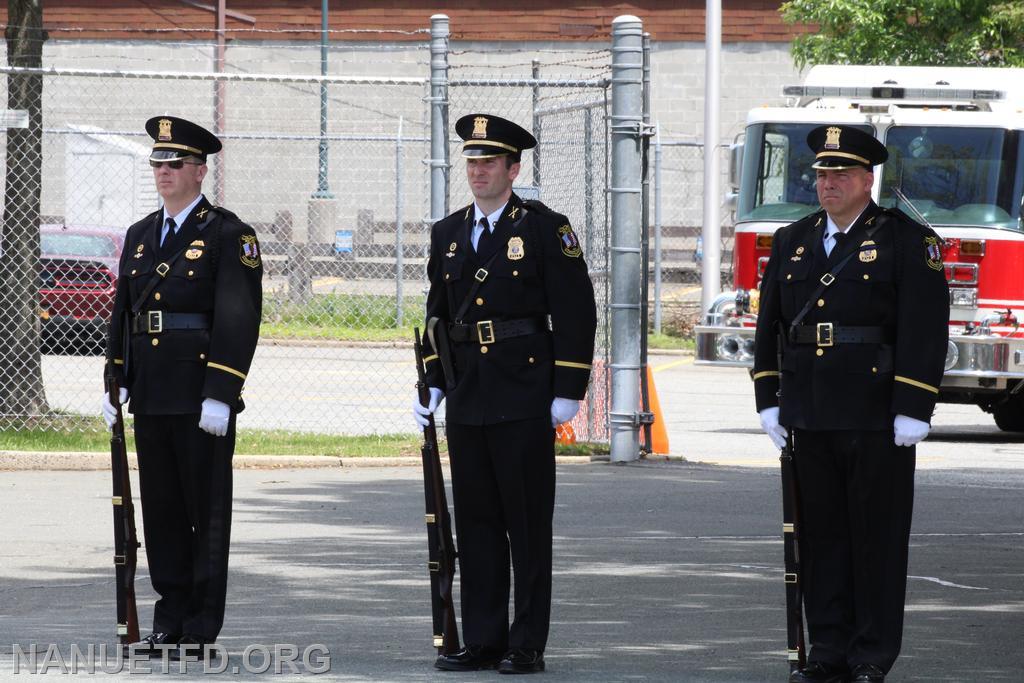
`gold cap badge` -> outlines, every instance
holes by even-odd
[[[826,129],[826,140],[824,146],[825,149],[840,149],[840,136],[842,131],[840,127],[831,126]]]
[[[483,139],[487,138],[487,129],[488,119],[482,116],[474,117],[474,128],[472,134],[472,138]]]
[[[159,123],[158,140],[163,141],[168,141],[172,139],[171,127],[173,123],[168,119],[161,119]]]

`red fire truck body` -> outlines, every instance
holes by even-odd
[[[1024,431],[1024,333],[1017,316],[1024,320],[1024,223],[1021,216],[1024,193],[1024,69],[862,66],[820,66],[810,69],[803,85],[784,87],[789,106],[757,108],[749,113],[742,144],[737,146],[729,176],[736,189],[733,277],[735,290],[721,294],[705,314],[703,324],[697,328],[697,364],[751,367],[758,287],[770,252],[773,233],[779,228],[819,209],[814,185],[813,156],[805,141],[807,133],[818,125],[836,123],[856,126],[876,136],[889,149],[889,160],[875,175],[874,200],[883,206],[898,206],[907,214],[931,225],[944,240],[943,257],[950,288],[950,339],[939,401],[976,404],[993,414],[1003,430]]]

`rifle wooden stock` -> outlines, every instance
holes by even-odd
[[[421,450],[424,479],[425,505],[429,557],[428,566],[430,574],[432,616],[433,620],[433,644],[441,654],[454,654],[460,648],[453,593],[456,554],[440,459],[434,417],[430,414],[428,426],[423,429],[424,440]],[[418,379],[416,386],[420,404],[426,407],[429,403],[430,395],[426,382],[420,334],[416,327],[414,346]]]
[[[785,445],[780,455],[783,505],[783,529],[787,625],[787,648],[791,671],[803,668],[806,663],[802,604],[802,588],[800,572],[799,537],[799,489],[793,463],[794,444],[792,430],[790,428]]]
[[[105,375],[105,388],[116,411],[116,420],[111,430],[111,466],[113,489],[112,493],[114,532],[114,560],[116,579],[116,598],[117,632],[120,643],[125,646],[140,640],[135,587],[135,577],[137,565],[137,550],[140,546],[137,537],[128,463],[122,410],[119,400],[119,386],[115,375],[109,367]]]

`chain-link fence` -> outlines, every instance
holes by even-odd
[[[217,75],[195,65],[213,54],[212,45],[121,43],[115,58],[70,59],[67,50],[44,55],[43,71],[4,67],[0,91],[21,79],[41,81],[41,124],[0,134],[7,148],[5,220],[0,245],[0,284],[5,305],[0,322],[6,339],[0,364],[0,428],[78,429],[97,426],[103,347],[121,241],[127,226],[160,206],[147,160],[152,143],[141,127],[150,116],[167,113],[188,118],[218,133],[225,149],[212,159],[203,192],[255,227],[261,243],[265,267],[262,335],[244,392],[248,409],[239,416],[240,428],[281,429],[346,434],[408,432],[412,427],[409,408],[413,394],[412,326],[422,323],[430,216],[430,56],[427,42],[403,45],[397,59],[356,59],[362,75],[321,77],[294,73],[294,54],[244,45],[228,49],[228,64],[237,50],[241,66]],[[517,189],[568,215],[579,235],[595,281],[600,316],[605,310],[607,279],[607,136],[605,107],[609,52],[595,51],[566,60],[565,55],[485,50],[450,54],[449,120],[478,110],[499,113],[537,131],[541,146],[525,158]],[[591,401],[574,424],[578,438],[605,439],[607,379],[602,367],[609,340],[602,318]],[[456,140],[451,140],[450,209],[471,201]],[[32,196],[31,182],[40,183],[37,216],[13,199]],[[38,172],[32,165],[30,130],[39,132]],[[278,73],[261,67],[260,57],[288,65]]]
[[[651,275],[650,300],[652,325],[656,331],[669,331],[675,334],[688,334],[698,317],[701,297],[701,274],[704,267],[702,232],[703,220],[703,180],[704,146],[702,141],[659,138],[651,146],[652,203],[651,246]],[[723,224],[721,230],[721,264],[723,286],[728,288],[732,272],[733,229],[731,211],[723,210]],[[728,168],[724,150],[722,168]]]

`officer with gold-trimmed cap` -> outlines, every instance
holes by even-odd
[[[428,336],[423,353],[431,399],[426,407],[414,402],[414,416],[422,426],[444,397],[459,552],[462,621],[465,649],[438,657],[434,665],[441,670],[460,671],[498,668],[501,673],[542,672],[550,619],[552,572],[552,525],[555,489],[554,448],[555,427],[574,418],[587,389],[593,356],[596,325],[595,299],[580,241],[566,217],[537,201],[524,201],[512,191],[523,151],[537,146],[537,139],[522,127],[497,115],[478,113],[461,117],[454,127],[463,141],[467,180],[475,201],[433,225],[428,270],[430,285],[426,306]],[[510,557],[514,576],[514,616],[509,625]]]
[[[893,208],[883,208],[872,200],[876,168],[888,158],[885,146],[866,131],[846,125],[824,125],[811,130],[806,141],[813,153],[817,196],[822,209],[775,232],[771,253],[761,282],[753,374],[756,404],[761,424],[777,447],[790,451],[798,492],[799,573],[810,645],[806,666],[790,674],[790,683],[880,683],[900,652],[914,488],[915,445],[927,436],[944,369],[948,332],[949,302],[939,235]]]
[[[537,141],[533,135],[515,123],[497,116],[481,114],[471,114],[462,117],[456,122],[455,131],[464,142],[461,154],[467,158],[485,158],[507,155],[516,162],[521,161],[521,152],[536,147]]]
[[[146,131],[154,140],[150,161],[158,162],[182,159],[194,157],[205,162],[208,155],[221,151],[222,143],[213,133],[198,125],[187,120],[170,116],[158,116],[148,120],[145,125]]]
[[[807,144],[815,153],[815,161],[811,167],[815,169],[829,169],[836,170],[852,168],[865,168],[870,171],[874,166],[882,164],[888,159],[888,152],[885,146],[873,136],[855,127],[838,125],[816,127],[807,135]]]
[[[128,404],[134,420],[146,548],[152,584],[159,597],[154,609],[153,632],[132,646],[140,654],[156,654],[170,646],[172,658],[188,648],[214,643],[221,629],[225,610],[232,495],[231,459],[234,451],[236,414],[243,409],[241,393],[257,343],[261,313],[262,265],[258,240],[253,229],[228,210],[213,206],[202,193],[207,157],[221,150],[221,141],[202,126],[178,117],[156,116],[144,125],[154,142],[149,161],[163,206],[128,228],[121,257],[107,351],[109,367],[118,381],[120,397],[103,396],[102,412],[109,426],[114,421],[112,399]]]

